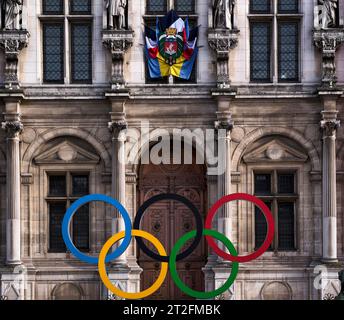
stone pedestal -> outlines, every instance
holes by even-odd
[[[322,88],[335,88],[337,80],[336,73],[336,66],[335,59],[337,50],[344,40],[344,29],[340,28],[333,29],[319,30],[313,30],[314,45],[321,51],[322,55]]]
[[[0,30],[0,47],[4,50],[5,56],[5,78],[4,82],[6,87],[4,88],[14,90],[19,89],[20,85],[18,75],[18,59],[20,51],[28,45],[29,39],[29,35],[28,31],[24,30]]]
[[[132,46],[134,37],[134,32],[131,30],[103,30],[102,35],[102,40],[104,45],[110,50],[112,58],[112,64],[111,81],[111,85],[113,90],[117,90],[121,89],[125,87],[125,82],[123,69],[124,67],[124,57],[127,50]]]
[[[208,41],[210,48],[214,51],[216,55],[217,71],[217,87],[223,89],[230,88],[229,58],[229,54],[230,50],[235,48],[238,43],[238,35],[240,31],[236,29],[235,30],[223,29],[210,29],[208,32]]]

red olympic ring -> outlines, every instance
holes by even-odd
[[[237,200],[245,200],[253,203],[261,209],[267,221],[267,228],[268,230],[266,238],[260,248],[256,251],[251,254],[244,256],[233,256],[221,250],[215,242],[213,238],[209,236],[205,236],[209,245],[214,251],[216,254],[227,261],[243,263],[251,261],[258,258],[267,251],[271,244],[273,240],[274,236],[274,220],[272,214],[270,210],[263,201],[254,196],[247,194],[241,193],[238,193],[225,196],[216,202],[211,208],[206,218],[205,227],[207,229],[211,229],[213,219],[218,209],[223,205],[230,202]]]

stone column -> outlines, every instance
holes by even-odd
[[[127,123],[125,120],[125,114],[122,114],[123,118],[119,120],[115,120],[109,123],[109,127],[112,133],[112,196],[116,199],[126,208],[126,194],[125,157],[125,142],[126,140],[125,129],[127,129]],[[121,215],[116,211],[115,216],[112,223],[112,233],[115,234],[121,231],[125,230],[124,221]],[[122,254],[114,263],[117,265],[127,265],[127,260],[125,254]]]
[[[340,122],[336,118],[336,112],[330,112],[322,111],[323,119],[321,122],[321,127],[323,130],[323,188],[322,192],[323,208],[323,252],[322,257],[325,262],[337,262],[337,226],[336,183],[336,129],[340,126]]]
[[[20,220],[21,218],[20,209],[20,151],[19,147],[20,141],[20,134],[23,130],[23,126],[20,120],[20,114],[5,114],[5,120],[2,124],[2,129],[6,130],[7,136],[7,183],[7,208],[6,231],[6,265],[17,265],[21,264],[21,235]]]
[[[218,112],[218,121],[215,122],[215,127],[218,132],[218,136],[219,142],[218,146],[219,148],[218,152],[219,158],[222,157],[222,160],[224,172],[218,176],[218,197],[219,197],[231,194],[231,131],[233,128],[233,122],[231,118],[231,114],[228,112]],[[229,203],[222,207],[220,212],[218,214],[218,229],[220,233],[224,234],[227,238],[231,238],[232,223],[231,212],[230,208],[231,204]]]

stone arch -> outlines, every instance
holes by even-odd
[[[292,300],[292,290],[290,286],[287,282],[277,281],[271,281],[273,282],[268,282],[264,284],[260,292],[260,296],[261,300]]]
[[[57,284],[53,289],[51,294],[52,300],[83,300],[85,295],[82,289],[79,285],[72,283],[67,282],[69,283],[65,283]]]
[[[272,135],[280,135],[285,136],[299,143],[305,150],[310,158],[312,169],[314,171],[321,171],[321,164],[318,152],[315,147],[313,143],[298,132],[290,128],[282,127],[263,127],[255,130],[247,135],[240,143],[235,150],[232,159],[232,169],[239,172],[239,166],[242,158],[248,146],[259,139],[265,136]]]
[[[70,128],[58,128],[56,129],[52,129],[45,132],[38,136],[36,140],[30,145],[26,151],[23,156],[23,167],[26,172],[30,172],[30,168],[33,159],[38,149],[43,145],[49,141],[55,138],[62,136],[70,136],[79,138],[86,141],[94,147],[103,161],[106,168],[111,168],[111,156],[109,152],[104,145],[97,140],[91,133],[87,131],[82,129]]]
[[[139,174],[140,160],[141,160],[144,153],[153,145],[157,138],[163,136],[167,136],[167,131],[170,138],[173,134],[173,136],[177,136],[180,140],[183,136],[179,134],[178,135],[174,134],[173,133],[173,129],[169,128],[164,128],[164,131],[157,130],[153,129],[149,134],[150,139],[146,141],[141,145],[141,141],[136,141],[139,145],[138,151],[134,159],[133,163],[130,167],[132,172]],[[196,153],[200,154],[200,151],[203,146],[199,145],[193,138],[192,142],[192,146]],[[204,143],[204,150],[206,155],[209,152],[211,152],[209,146],[208,146]],[[204,165],[208,167],[210,166],[207,162],[206,156]]]

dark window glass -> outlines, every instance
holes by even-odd
[[[72,178],[72,190],[73,196],[80,196],[87,195],[89,192],[89,177],[86,175],[73,175]]]
[[[147,13],[152,13],[150,14],[158,13],[165,14],[167,10],[167,0],[147,0]]]
[[[269,174],[256,174],[255,177],[255,194],[260,195],[264,195],[271,194],[271,175]]]
[[[91,0],[71,0],[70,3],[70,13],[73,14],[91,14]]]
[[[64,14],[64,0],[43,0],[43,14],[48,14],[60,15]]]
[[[294,192],[294,174],[279,174],[278,177],[278,193],[281,194],[293,194]]]
[[[298,0],[278,0],[278,12],[281,13],[298,13],[299,7]]]
[[[80,250],[86,251],[89,250],[89,204],[82,206],[75,214],[73,218],[73,241],[76,247]]]
[[[49,176],[49,196],[55,196],[62,197],[66,196],[66,176],[62,175],[58,175],[54,176]]]
[[[195,11],[195,1],[193,0],[175,0],[174,4],[176,12],[179,14],[182,13],[194,13]]]
[[[43,23],[43,54],[44,76],[44,82],[57,83],[63,83],[64,79],[64,28],[62,23],[55,24],[51,24]]]
[[[264,215],[259,208],[260,207],[255,206],[255,249],[256,249],[260,248],[266,238],[267,234],[267,223]],[[266,204],[269,208],[271,211],[271,203],[266,203]],[[271,245],[270,248],[271,250]]]
[[[270,0],[250,0],[250,13],[270,13],[271,11],[271,4]]]
[[[72,83],[90,83],[92,79],[92,35],[91,24],[83,24],[75,23],[71,25],[71,46],[72,52],[71,56],[72,68]]]
[[[298,23],[294,22],[280,22],[278,26],[279,34],[279,81],[298,81],[299,75],[299,38],[298,39],[299,28]]]
[[[279,203],[278,206],[278,250],[295,250],[294,231],[294,203]]]
[[[271,61],[271,24],[263,22],[257,22],[255,23],[251,23],[251,45],[250,52],[251,60],[250,58],[251,72],[251,81],[262,82],[267,82],[271,81],[270,71]]]
[[[62,221],[66,211],[66,203],[60,202],[62,203],[50,203],[49,206],[50,217],[49,222],[49,252],[66,252],[66,247],[62,237]]]

